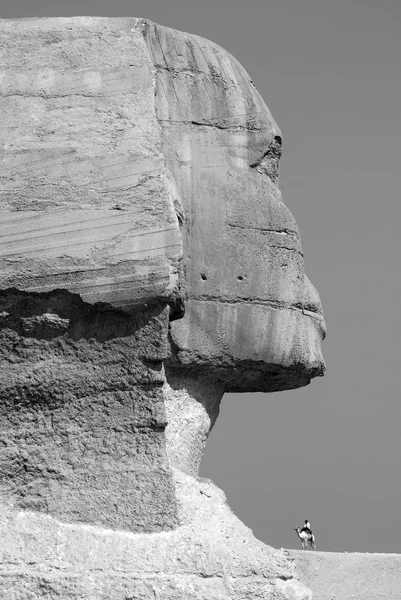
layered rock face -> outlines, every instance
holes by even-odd
[[[185,317],[172,325],[172,338],[180,367],[213,363],[226,391],[275,391],[303,385],[322,372],[320,345],[322,334],[321,306],[317,293],[305,276],[301,246],[296,221],[283,203],[278,186],[278,165],[281,152],[281,134],[271,115],[247,74],[238,62],[217,46],[203,39],[145,23],[144,35],[156,69],[156,113],[162,128],[163,152],[177,188],[177,194],[182,203],[185,222],[181,285],[188,298]]]
[[[325,332],[319,296],[306,277],[296,221],[283,203],[278,186],[278,167],[281,151],[281,133],[245,70],[227,52],[205,39],[161,27],[142,19],[83,18],[0,21],[0,54],[1,173],[0,178],[0,419],[0,503],[3,557],[0,572],[0,591],[3,597],[120,600],[132,598],[308,598],[310,592],[293,578],[293,565],[284,554],[261,544],[231,513],[220,490],[197,477],[204,444],[218,414],[221,397],[227,391],[274,391],[303,386],[325,369],[320,347]]]

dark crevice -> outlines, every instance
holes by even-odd
[[[300,303],[295,303],[293,306],[298,309],[303,311],[307,310],[307,311],[315,313],[320,314],[320,310],[315,304],[311,303],[302,303],[298,302]]]
[[[182,120],[178,121],[170,119],[158,119],[159,124],[183,125],[193,125],[199,127],[206,127],[213,128],[226,131],[261,131],[266,128],[257,127],[251,123],[244,125],[227,124],[223,122],[204,122],[189,120]]]
[[[297,231],[284,228],[280,229],[273,229],[265,227],[248,226],[232,223],[227,223],[227,227],[234,228],[249,230],[261,231],[261,232],[285,235],[288,235],[297,239],[299,239],[299,235],[298,235]]]
[[[197,126],[210,127],[222,130],[250,131],[259,130],[262,128],[256,126],[251,123],[247,123],[246,125],[234,125],[226,124],[219,122],[210,122],[212,123],[194,121],[192,120],[187,123]]]
[[[174,290],[168,299],[168,303],[170,307],[169,321],[172,321],[183,318],[185,314],[185,299],[180,290]]]

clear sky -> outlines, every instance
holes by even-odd
[[[264,541],[276,547],[298,547],[298,540],[291,528],[309,518],[320,550],[401,552],[401,480],[400,473],[401,439],[400,351],[401,333],[400,237],[401,141],[401,2],[397,0],[237,0],[1,0],[0,17],[96,15],[146,17],[161,24],[207,37],[230,51],[247,68],[284,134],[280,185],[286,202],[296,217],[301,233],[308,275],[321,294],[329,334],[323,346],[328,374],[302,390],[272,394],[228,394],[223,399],[221,415],[210,437],[200,473],[214,480],[226,493],[233,511]]]

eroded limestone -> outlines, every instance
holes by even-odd
[[[284,553],[265,546],[231,513],[220,490],[196,477],[206,439],[218,415],[221,396],[227,391],[275,391],[305,385],[325,370],[320,345],[325,331],[319,296],[305,275],[297,223],[283,203],[278,186],[281,133],[247,73],[233,57],[212,42],[137,19],[78,18],[0,21],[1,78],[0,83],[1,142],[0,217],[0,424],[0,505],[3,559],[0,571],[0,594],[20,600],[47,597],[53,600],[153,598],[174,599],[309,598],[309,591],[295,580],[293,566]]]

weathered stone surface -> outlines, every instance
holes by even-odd
[[[77,293],[87,302],[108,302],[114,306],[125,307],[166,293],[174,274],[175,257],[181,253],[181,241],[161,148],[160,133],[154,106],[153,66],[142,36],[135,27],[135,19],[85,19],[1,21],[0,53],[1,75],[1,110],[2,126],[0,134],[1,183],[0,204],[0,287],[5,288],[12,286],[31,291],[41,291],[64,288]]]
[[[78,521],[132,531],[157,531],[169,529],[177,524],[175,493],[171,470],[166,456],[164,435],[166,416],[164,403],[162,361],[166,355],[168,307],[157,307],[130,315],[108,310],[98,311],[67,291],[32,296],[26,292],[8,291],[0,294],[0,353],[2,364],[0,375],[0,481],[2,497],[18,509],[43,511],[66,521]]]
[[[274,391],[306,384],[312,377],[322,373],[321,343],[323,320],[318,295],[305,276],[302,251],[297,226],[293,217],[282,201],[278,186],[278,163],[281,153],[281,133],[248,75],[239,63],[218,46],[204,39],[145,22],[142,29],[156,69],[156,113],[163,129],[163,147],[168,167],[173,175],[183,210],[185,242],[183,252],[181,287],[188,299],[184,318],[172,324],[172,340],[176,347],[175,362],[182,367],[202,363],[220,369],[225,391]],[[284,372],[277,372],[277,364],[286,367]],[[229,376],[223,375],[228,366]]]
[[[401,596],[401,554],[345,552],[315,552],[296,550],[288,550],[288,555],[296,562],[296,576],[313,591],[313,600],[365,600],[398,600]]]
[[[182,599],[309,598],[309,590],[294,579],[293,565],[286,555],[260,543],[230,511],[220,490],[196,477],[206,439],[217,417],[222,394],[227,391],[273,391],[302,386],[325,370],[320,345],[325,330],[318,294],[305,276],[301,244],[295,220],[283,203],[277,182],[282,135],[246,72],[227,52],[205,39],[161,27],[143,19],[109,19],[82,17],[70,19],[0,20],[0,142],[0,518],[3,558],[0,570],[0,595],[18,600],[48,599],[122,600],[145,598]]]
[[[60,522],[49,516],[27,511],[16,511],[4,506],[1,513],[2,557],[2,571],[0,575],[0,594],[4,597],[13,592],[18,599],[52,598],[117,600],[158,598],[163,599],[223,600],[254,598],[288,600],[292,598],[308,599],[307,588],[294,579],[294,565],[282,551],[274,550],[254,538],[251,531],[236,518],[226,504],[224,494],[208,480],[199,480],[176,471],[176,487],[180,510],[180,526],[173,531],[149,534],[133,533]],[[304,597],[288,595],[289,580],[297,590],[305,591]]]

